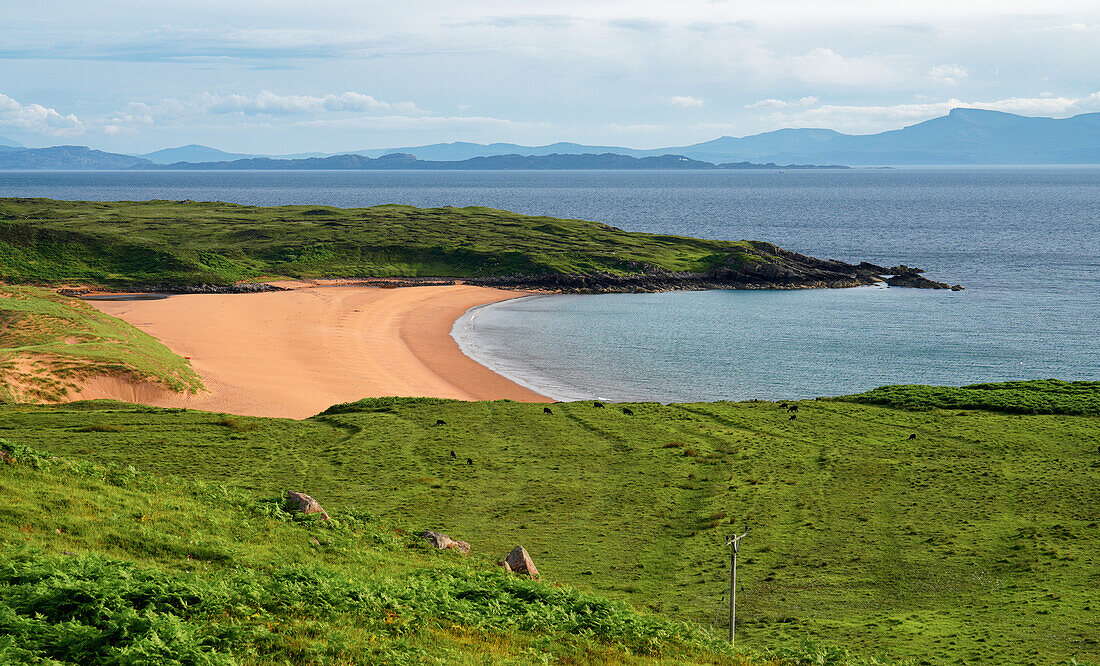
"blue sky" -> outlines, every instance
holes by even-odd
[[[72,143],[128,153],[199,142],[231,151],[273,153],[351,150],[459,140],[539,144],[561,140],[648,148],[686,144],[725,135],[738,136],[785,127],[827,127],[858,134],[896,128],[943,114],[952,106],[976,106],[1025,114],[1061,117],[1100,110],[1100,2],[1090,1],[928,0],[918,3],[817,0],[542,1],[386,2],[342,0],[222,0],[218,2],[46,0],[16,3],[7,1],[0,30],[0,135],[34,146]]]

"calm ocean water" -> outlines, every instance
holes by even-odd
[[[811,397],[852,392],[888,383],[958,383],[1035,377],[1100,380],[1100,168],[934,169],[759,172],[205,172],[0,173],[0,196],[43,196],[64,199],[167,199],[220,200],[251,204],[314,203],[353,207],[395,202],[419,205],[482,205],[530,213],[599,220],[624,229],[731,239],[758,239],[822,258],[922,266],[933,279],[966,285],[967,291],[953,293],[881,288],[779,292],[703,292],[630,295],[532,297],[477,309],[458,322],[454,333],[466,352],[490,367],[554,397],[671,400]]]

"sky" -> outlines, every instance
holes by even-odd
[[[963,105],[1053,118],[1100,111],[1100,1],[924,0],[920,3],[853,0],[500,1],[248,0],[107,0],[0,0],[0,136],[31,146],[73,144],[132,154],[196,142],[234,152],[274,154],[410,146],[449,141],[504,141],[532,145],[563,141],[648,148],[685,145],[726,135],[741,136],[787,127],[823,127],[851,133],[870,133],[915,124]]]

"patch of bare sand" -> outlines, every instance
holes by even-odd
[[[537,402],[549,399],[506,379],[464,355],[449,333],[455,320],[472,307],[523,295],[515,292],[463,285],[387,289],[357,286],[316,287],[250,294],[179,295],[159,300],[123,301],[90,301],[98,310],[125,320],[162,341],[174,352],[189,358],[209,391],[194,395],[180,394],[103,379],[85,382],[80,399],[106,398],[245,415],[304,419],[338,403],[379,396],[422,396],[473,400],[504,399]]]

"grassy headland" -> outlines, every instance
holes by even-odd
[[[818,260],[755,241],[720,241],[627,232],[600,223],[525,215],[479,207],[421,209],[397,204],[354,209],[314,206],[254,207],[234,204],[158,201],[132,202],[90,202],[0,198],[0,281],[55,284],[75,281],[117,287],[208,284],[221,285],[264,277],[388,277],[433,276],[484,279],[498,283],[543,285],[582,290],[683,288],[716,286],[767,287],[850,286],[872,282],[879,267]]]
[[[0,285],[0,402],[58,401],[64,399],[70,389],[77,388],[83,379],[95,376],[119,377],[134,382],[154,382],[176,391],[199,390],[203,385],[186,360],[173,353],[155,339],[123,321],[106,315],[85,303],[42,288]]]
[[[367,512],[410,531],[436,528],[474,545],[474,553],[497,558],[517,543],[527,546],[546,579],[630,604],[667,619],[721,626],[720,604],[729,559],[723,537],[734,528],[750,526],[739,569],[738,644],[755,650],[796,646],[807,636],[822,644],[844,646],[863,656],[931,663],[1052,663],[1099,659],[1100,528],[1094,509],[1100,499],[1100,417],[939,408],[934,399],[914,399],[906,409],[833,400],[801,401],[794,413],[775,403],[631,404],[634,416],[584,403],[557,404],[549,416],[540,405],[392,398],[341,405],[306,421],[247,418],[110,403],[0,407],[0,437],[57,455],[137,468],[186,483],[214,484],[197,496],[222,496],[221,484],[261,497],[296,488],[317,497],[330,511]],[[5,496],[21,499],[0,515],[12,536],[45,549],[61,568],[61,550],[126,558],[169,570],[196,569],[195,552],[212,572],[253,559],[277,582],[280,570],[269,557],[247,555],[271,534],[273,553],[293,533],[273,531],[272,521],[231,517],[189,522],[167,510],[175,504],[193,512],[202,501],[185,496],[106,512],[60,490],[56,497],[5,475]],[[303,534],[284,555],[290,565],[346,567],[350,556],[381,562],[387,557],[333,535],[338,553],[311,546]],[[504,643],[588,657],[619,641],[585,635],[580,643],[552,638],[509,637]],[[512,593],[488,573],[461,573],[489,599]],[[673,639],[669,654],[691,654],[691,643]],[[1039,382],[1030,388],[1036,401],[1055,387]],[[340,637],[349,631],[346,619],[328,621]],[[141,539],[129,532],[162,529]],[[446,593],[434,589],[422,593],[446,600]],[[469,649],[485,650],[479,637]]]

